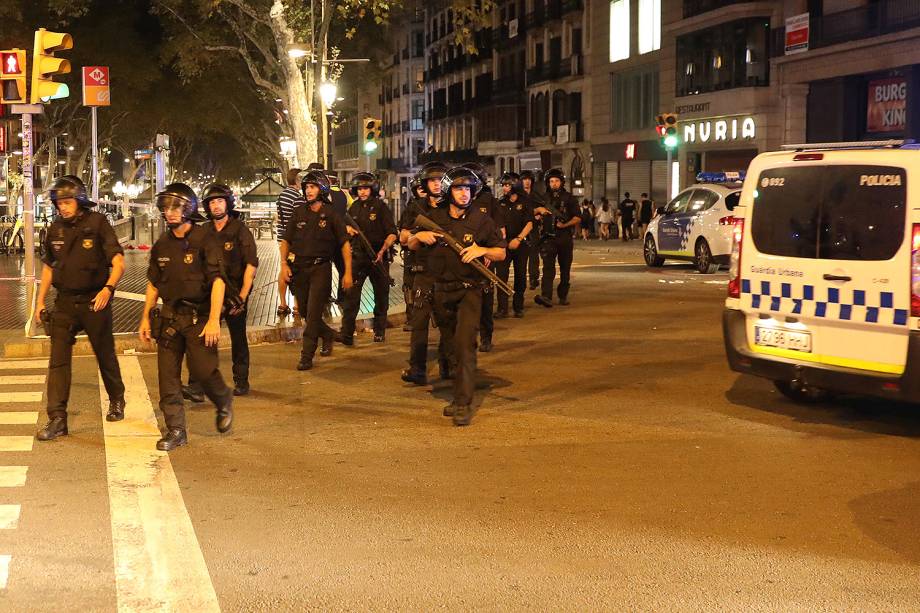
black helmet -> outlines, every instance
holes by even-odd
[[[505,171],[501,176],[499,180],[499,185],[504,185],[509,184],[513,186],[518,185],[521,181],[521,176],[517,173],[510,171]]]
[[[226,214],[230,215],[234,217],[238,217],[239,213],[234,211],[235,199],[232,189],[228,186],[224,184],[215,183],[210,185],[206,188],[201,200],[206,215],[209,219],[213,219],[209,206],[209,202],[214,199],[223,198],[226,202]]]
[[[90,200],[84,183],[79,177],[72,175],[66,175],[57,179],[51,187],[49,191],[49,198],[57,207],[57,200],[71,198],[75,199],[80,207],[89,208],[97,205]]]
[[[488,178],[488,172],[482,164],[475,162],[469,162],[462,164],[462,167],[471,170],[479,179],[483,186],[485,186],[487,182]]]
[[[533,183],[537,183],[537,173],[533,170],[527,169],[521,171],[520,176],[522,182],[525,179],[529,179]]]
[[[448,170],[448,168],[443,162],[434,161],[425,164],[420,170],[417,178],[421,182],[423,187],[426,187],[426,181],[433,179],[441,179]]]
[[[376,176],[369,172],[358,172],[352,177],[351,184],[349,191],[353,197],[358,197],[358,188],[371,188],[371,198],[377,197],[379,194],[380,187]]]
[[[320,189],[319,199],[327,203],[331,203],[330,184],[328,177],[322,170],[310,170],[303,175],[301,179],[301,190],[306,200],[305,186],[309,184],[317,185]]]
[[[483,186],[479,177],[470,169],[461,166],[450,169],[441,179],[441,184],[442,194],[449,202],[453,202],[452,197],[451,188],[459,186],[469,186],[471,191],[471,198],[470,203],[478,196]]]
[[[166,208],[177,204],[182,207],[182,220],[192,222],[205,220],[198,212],[198,198],[193,189],[186,184],[177,182],[167,185],[164,190],[156,194],[156,205],[162,214]]]
[[[411,179],[409,185],[409,189],[412,197],[414,198],[419,197],[418,191],[420,191],[425,195],[425,187],[417,176]]]
[[[549,189],[549,182],[551,178],[556,178],[560,179],[561,183],[561,187],[564,187],[566,182],[566,177],[562,169],[556,167],[548,170],[545,172],[543,179],[547,189]]]

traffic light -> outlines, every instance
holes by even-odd
[[[7,104],[26,103],[26,51],[20,49],[0,50],[0,81],[2,81],[2,91],[0,91],[0,103]]]
[[[72,72],[69,60],[54,57],[54,52],[72,49],[73,41],[70,34],[46,31],[43,27],[35,32],[31,86],[31,103],[35,104],[53,99],[69,97],[69,89],[67,85],[53,81],[55,76]]]
[[[364,144],[364,149],[365,153],[370,154],[374,152],[378,147],[377,141],[381,138],[382,130],[382,120],[369,117],[365,117],[363,124]]]
[[[669,149],[673,149],[677,147],[679,143],[679,139],[677,126],[678,122],[678,115],[674,113],[664,113],[656,116],[656,130],[663,146]]]

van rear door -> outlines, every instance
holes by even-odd
[[[824,156],[824,163],[786,164],[761,170],[757,176],[742,258],[741,306],[746,313],[748,340],[752,351],[795,360],[900,375],[904,370],[907,354],[910,305],[910,237],[907,203],[907,171],[900,166],[851,163],[853,151],[846,154]]]

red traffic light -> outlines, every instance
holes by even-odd
[[[0,69],[2,69],[2,74],[12,76],[24,75],[24,68],[21,64],[19,54],[16,52],[3,52],[0,56]]]

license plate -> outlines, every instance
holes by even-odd
[[[761,346],[765,346],[809,353],[811,352],[811,334],[807,332],[795,331],[782,328],[755,326],[755,344]]]

